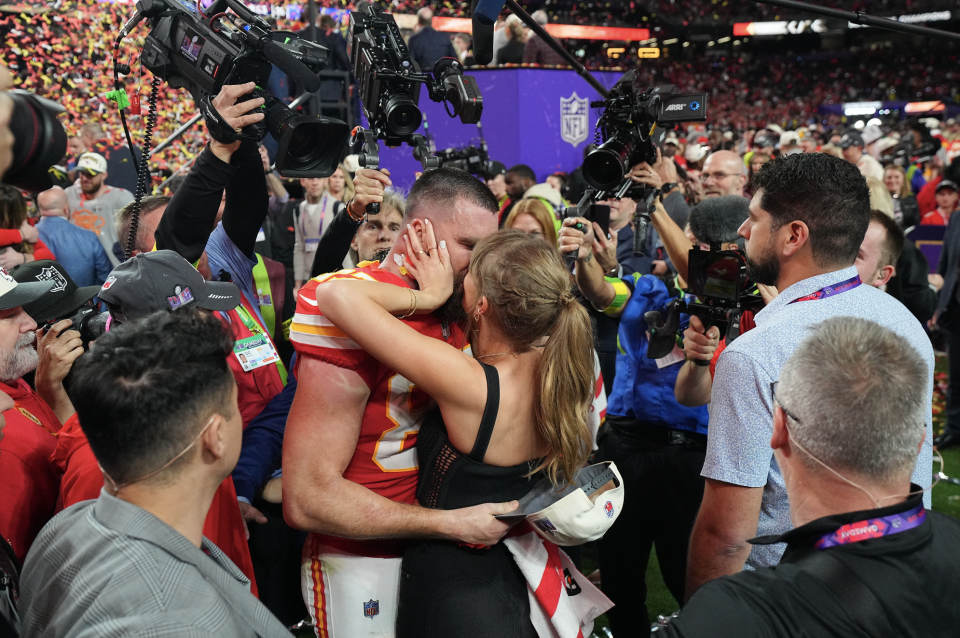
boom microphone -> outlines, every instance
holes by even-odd
[[[494,24],[504,4],[504,0],[473,0],[472,9],[472,32],[474,57],[477,64],[482,65],[487,65],[493,60],[493,42]]]
[[[313,93],[319,90],[321,82],[319,78],[308,68],[287,51],[272,41],[266,40],[263,45],[263,55],[271,62],[293,79],[301,84],[306,92]]]
[[[479,20],[482,24],[489,25],[493,25],[496,21],[505,4],[505,0],[479,0],[475,2],[473,10],[474,21]]]

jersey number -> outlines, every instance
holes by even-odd
[[[396,425],[392,428],[384,431],[377,443],[373,459],[376,465],[384,472],[403,472],[418,470],[418,463],[415,446],[417,433],[425,411],[429,406],[429,398],[409,380],[398,374],[390,378],[388,382],[389,392],[386,403],[386,414],[388,419]]]

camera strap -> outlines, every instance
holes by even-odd
[[[205,120],[206,127],[211,137],[216,141],[222,144],[229,144],[236,141],[245,140],[260,142],[256,138],[236,132],[221,116],[212,103],[210,95],[204,95],[200,101],[200,108]]]

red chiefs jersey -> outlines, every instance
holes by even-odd
[[[363,418],[357,448],[343,476],[393,501],[413,504],[415,499],[418,465],[415,447],[419,428],[425,414],[435,405],[434,401],[410,381],[378,361],[324,317],[317,306],[315,289],[326,281],[337,279],[356,279],[382,282],[410,288],[402,278],[379,269],[379,264],[362,265],[357,268],[321,276],[310,281],[301,288],[290,332],[290,340],[301,357],[308,356],[356,372],[371,390]],[[415,315],[403,321],[423,335],[438,339],[459,348],[465,345],[464,333],[454,325],[445,326],[432,315]]]
[[[42,528],[56,512],[60,479],[50,457],[56,447],[61,424],[53,411],[23,379],[8,384],[0,383],[0,389],[14,400],[16,406],[4,412],[6,423],[0,443],[0,479],[2,483],[0,502],[0,532],[13,548],[19,560],[23,561],[33,541]]]

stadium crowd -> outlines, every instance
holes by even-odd
[[[703,67],[664,58],[640,68],[641,81],[710,93],[709,125],[677,126],[649,158],[625,168],[623,196],[574,209],[588,187],[583,164],[545,175],[495,156],[476,175],[447,166],[423,172],[403,191],[390,167],[364,169],[348,154],[321,178],[283,179],[275,169],[277,148],[199,126],[151,159],[156,176],[138,199],[137,170],[102,94],[112,41],[88,35],[114,29],[125,14],[113,4],[100,12],[74,10],[3,21],[8,52],[0,69],[0,565],[0,637],[79,636],[449,636],[588,637],[604,613],[607,636],[937,636],[954,634],[959,622],[960,521],[931,510],[933,451],[960,445],[960,213],[960,123],[948,117],[851,124],[816,114],[820,102],[950,95],[957,89],[948,64],[921,56],[892,61],[878,54],[803,60],[718,59]],[[53,186],[33,191],[12,183],[24,146],[9,89],[16,85],[62,102],[69,152],[49,173]],[[428,67],[441,55],[469,56],[469,40],[432,31],[433,12],[421,7],[409,50]],[[223,86],[210,107],[234,131],[264,119],[253,83]],[[649,627],[645,575],[652,550],[680,612]],[[932,417],[935,339],[951,356],[946,429],[935,438]],[[499,53],[513,60],[547,54],[507,19]],[[190,103],[164,87],[157,136],[168,134],[191,113]],[[574,19],[597,4],[558,2],[537,20]],[[322,15],[312,36],[345,47],[334,21]],[[687,19],[700,3],[676,2],[668,9]],[[600,569],[582,574],[587,543]],[[450,3],[435,12],[455,16],[464,3]],[[936,264],[921,247],[943,244]],[[884,11],[922,6],[890,1]]]

